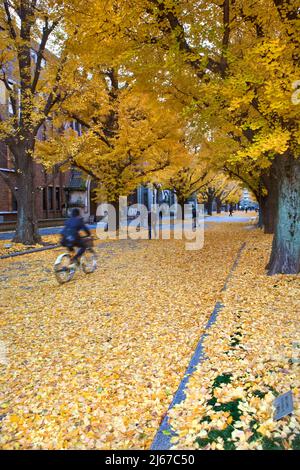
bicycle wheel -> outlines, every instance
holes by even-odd
[[[68,282],[72,279],[75,273],[75,269],[70,269],[70,262],[71,258],[69,254],[65,253],[60,255],[59,255],[54,265],[54,271],[57,281],[61,284]]]
[[[89,247],[81,258],[81,267],[84,273],[87,274],[93,273],[96,270],[97,266],[96,256],[94,250],[90,248]]]

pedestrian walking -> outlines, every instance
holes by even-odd
[[[193,205],[192,210],[192,228],[196,228],[197,226],[197,212],[196,207],[197,206]]]

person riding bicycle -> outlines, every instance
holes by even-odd
[[[80,236],[79,232],[83,231],[89,236],[91,236],[91,233],[87,226],[85,225],[78,208],[73,208],[71,216],[66,222],[63,230],[62,231],[62,236],[61,245],[68,248],[70,252],[74,252],[74,247],[78,247],[79,249],[76,254],[72,258],[70,267],[78,265],[80,257],[85,253],[86,249],[86,245],[84,239]]]

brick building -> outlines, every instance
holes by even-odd
[[[59,173],[54,179],[51,174],[47,174],[41,164],[35,163],[35,193],[36,213],[38,220],[49,219],[53,219],[65,217],[66,213],[67,196],[68,194],[66,190],[70,186],[71,172]],[[1,230],[1,223],[9,222],[13,222],[17,220],[17,202],[12,192],[4,181],[0,175],[0,232]],[[14,182],[15,171],[13,167],[13,162],[9,150],[4,144],[0,142],[0,170],[8,175]]]
[[[41,164],[35,163],[35,182],[34,180],[36,215],[38,220],[62,218],[66,216],[66,207],[68,194],[66,190],[70,183],[71,172],[59,173],[54,179],[52,175],[47,174]],[[9,222],[13,222],[17,220],[17,203],[16,199],[0,174],[0,232],[1,230],[1,223]],[[5,173],[14,183],[15,173],[13,159],[8,148],[4,143],[0,141],[0,167],[1,173]],[[12,105],[5,85],[0,79],[0,111],[2,119],[6,118],[13,115]],[[13,79],[13,69],[14,65],[13,61],[3,66],[2,64],[2,72],[4,67],[7,80],[10,86],[13,87],[17,84]],[[37,139],[41,140],[45,140],[53,128],[50,120],[38,131]],[[31,53],[32,64],[33,68],[37,62],[37,53],[38,45],[33,42]],[[53,56],[48,50],[46,50],[41,65],[44,69],[48,57]],[[77,123],[71,122],[66,125],[71,126],[78,132],[81,131]]]

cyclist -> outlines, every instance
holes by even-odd
[[[79,264],[79,260],[86,250],[86,245],[84,239],[80,236],[79,232],[83,231],[89,236],[91,236],[91,233],[87,226],[85,225],[78,208],[74,208],[72,211],[71,217],[66,221],[64,229],[62,231],[62,235],[61,246],[67,247],[70,252],[74,252],[74,246],[79,248],[76,254],[72,257],[71,261],[70,268],[75,268]]]

